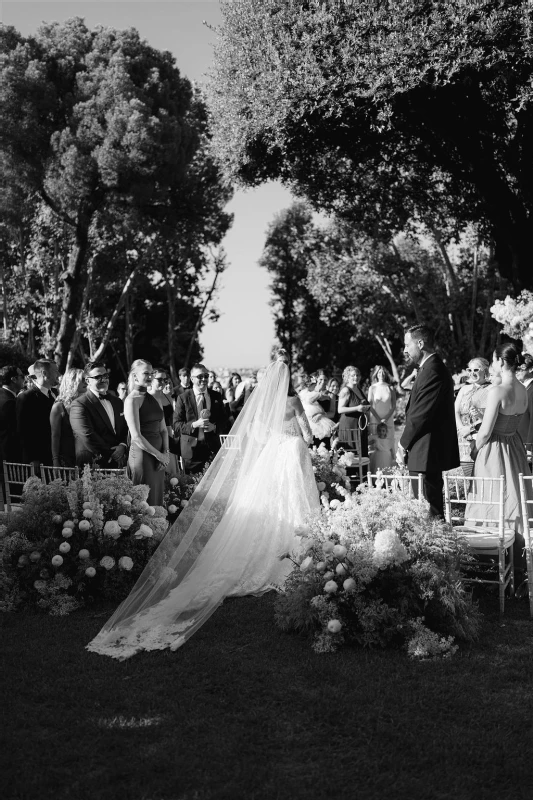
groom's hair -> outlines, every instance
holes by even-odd
[[[426,348],[433,348],[435,345],[435,336],[433,331],[427,324],[417,324],[408,328],[407,331],[410,335],[412,339],[419,339],[423,341]]]

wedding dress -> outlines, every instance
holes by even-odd
[[[250,397],[234,425],[224,447],[219,452],[182,513],[167,534],[128,597],[87,647],[90,651],[122,660],[142,650],[177,649],[189,639],[228,596],[259,594],[282,586],[293,564],[279,555],[296,549],[300,541],[296,532],[310,513],[319,510],[320,503],[307,442],[312,443],[312,435],[298,397],[288,397],[290,374],[286,364],[277,360],[269,366],[264,377]]]

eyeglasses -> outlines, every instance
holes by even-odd
[[[209,375],[206,373],[202,373],[200,374],[193,375],[190,377],[195,378],[196,378],[199,380],[208,380]]]
[[[110,374],[111,373],[105,372],[107,373],[103,373],[96,375],[88,375],[87,377],[90,379],[97,381],[104,381],[109,380]]]
[[[160,382],[164,382],[166,380],[166,376],[158,375],[152,375],[152,380]]]
[[[481,370],[481,368],[467,368],[466,371],[471,374],[479,374],[479,373]]]

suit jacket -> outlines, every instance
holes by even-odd
[[[22,456],[24,464],[37,461],[45,465],[52,465],[50,413],[55,400],[50,392],[47,397],[38,387],[34,386],[20,393],[16,399],[16,408],[18,433],[22,446]]]
[[[178,396],[173,419],[174,432],[176,437],[192,436],[198,438],[198,428],[192,428],[192,423],[198,419],[198,409],[193,389],[187,389]],[[228,426],[228,419],[226,407],[220,394],[207,389],[211,404],[209,421],[216,426],[215,431],[206,433],[204,442],[212,453],[218,452],[220,448],[220,434],[226,434]],[[192,453],[190,447],[182,437],[182,454],[185,459],[192,458]]]
[[[454,410],[454,386],[452,376],[438,355],[433,354],[422,366],[413,385],[411,395],[406,408],[406,424],[399,443],[408,451],[408,467],[410,471],[437,472],[452,469],[460,465],[459,449]]]
[[[16,398],[13,393],[0,387],[0,461],[19,462],[22,460],[22,446],[17,429]]]
[[[98,458],[100,466],[108,466],[112,449],[120,444],[126,444],[128,431],[123,412],[123,403],[118,397],[108,394],[106,398],[112,405],[115,418],[115,431],[104,407],[97,396],[89,390],[71,403],[69,415],[71,425],[75,438],[76,462],[78,467],[82,468],[87,463],[91,464]]]

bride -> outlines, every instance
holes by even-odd
[[[309,452],[306,443],[312,443],[312,435],[300,401],[292,385],[285,351],[280,350],[276,361],[272,362],[233,426],[225,446],[220,450],[183,511],[163,540],[130,594],[87,647],[90,651],[122,660],[142,650],[177,649],[189,639],[228,596],[258,595],[272,589],[280,589],[292,567],[290,560],[280,560],[280,554],[294,549],[300,543],[296,531],[310,512],[319,511],[320,505]]]

